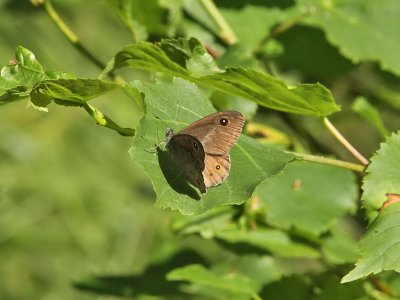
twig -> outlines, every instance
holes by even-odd
[[[238,40],[236,36],[231,28],[219,11],[217,7],[215,5],[212,0],[199,0],[199,1],[215,23],[219,29],[220,31],[218,34],[221,39],[227,44],[230,45],[235,44]]]
[[[123,128],[118,125],[114,122],[108,117],[99,111],[99,110],[92,106],[87,103],[86,103],[82,105],[84,106],[83,107],[96,122],[97,124],[111,129],[119,133],[120,135],[125,136],[134,136],[135,132],[135,130],[130,128]]]
[[[324,117],[323,119],[323,123],[325,126],[331,133],[348,151],[357,159],[364,165],[368,165],[369,161],[348,142],[344,137],[334,126],[329,120],[328,118]]]
[[[80,43],[79,39],[63,20],[53,6],[50,0],[43,0],[41,1],[32,1],[32,3],[41,7],[42,7],[56,25],[64,35],[73,45],[73,46],[99,68],[103,70],[106,66],[98,59],[85,47]]]
[[[344,168],[358,172],[363,172],[366,168],[362,165],[356,164],[344,161],[318,156],[308,154],[293,152],[287,152],[293,154],[297,157],[302,159],[306,161],[316,162],[319,163]]]

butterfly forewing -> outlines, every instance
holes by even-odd
[[[214,113],[191,124],[179,132],[178,134],[188,134],[198,139],[202,144],[206,154],[219,155],[227,154],[237,140],[240,134],[244,124],[244,117],[242,113],[235,111],[227,111],[221,112]]]
[[[221,184],[229,175],[230,165],[229,151],[236,142],[240,134],[244,124],[244,117],[242,113],[235,111],[226,111],[211,114],[191,124],[176,134],[169,128],[166,133],[167,137],[166,146],[170,153],[172,159],[183,172],[189,182],[198,187],[201,192],[205,193],[207,188]]]

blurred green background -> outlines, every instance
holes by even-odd
[[[128,151],[133,138],[119,136],[113,131],[96,126],[91,118],[81,109],[51,106],[48,113],[35,110],[25,100],[1,107],[0,119],[0,299],[93,299],[93,295],[76,291],[72,286],[73,282],[95,274],[128,274],[143,269],[168,233],[166,226],[171,213],[154,208],[154,194],[149,181],[130,159]],[[28,1],[2,1],[0,5],[0,61],[3,66],[13,57],[16,46],[22,45],[34,52],[39,60],[47,70],[55,69],[73,73],[83,77],[96,77],[100,72],[69,44],[42,9],[33,8]],[[129,33],[112,14],[104,1],[57,1],[60,10],[73,29],[101,60],[108,61],[115,52],[130,41]],[[123,126],[132,127],[139,121],[140,115],[135,103],[119,90],[92,102],[101,110]]]
[[[133,138],[119,136],[113,131],[95,125],[93,120],[81,109],[50,105],[48,113],[35,110],[25,100],[0,107],[0,116],[0,299],[101,299],[101,297],[75,290],[73,284],[96,275],[122,276],[141,273],[149,264],[167,260],[182,248],[193,248],[209,261],[218,261],[225,253],[211,241],[195,237],[181,238],[173,235],[169,227],[170,221],[177,213],[154,208],[155,196],[150,181],[130,159],[128,152]],[[396,105],[385,103],[374,90],[389,82],[395,88],[384,90],[398,100],[398,79],[387,73],[380,71],[374,63],[354,65],[327,42],[322,31],[307,26],[297,26],[278,37],[278,48],[283,46],[285,52],[277,56],[275,74],[290,84],[301,82],[322,82],[331,90],[343,111],[332,116],[332,121],[367,158],[377,149],[382,138],[377,130],[351,111],[351,105],[358,94],[367,94],[378,108],[389,131],[400,127]],[[23,0],[3,0],[0,4],[0,62],[5,66],[13,57],[16,46],[21,45],[35,53],[39,62],[47,69],[73,73],[81,77],[97,77],[100,71],[68,42],[45,13]],[[132,40],[129,30],[111,10],[106,0],[77,1],[58,0],[54,3],[64,19],[85,45],[103,62],[108,62],[115,53]],[[254,47],[265,34],[266,28],[257,26],[257,20],[263,20],[264,9],[244,8],[246,20],[255,22],[246,27],[235,21],[242,18],[242,5],[235,7],[228,1],[214,1],[224,9],[225,16],[244,43]],[[134,128],[141,116],[135,102],[120,91],[115,91],[91,102],[121,126]],[[326,133],[319,120],[289,115],[304,127],[313,139],[320,142],[320,148],[343,159],[354,161],[344,148]],[[191,6],[187,5],[184,23],[185,32],[176,31],[177,35],[193,35],[222,52],[223,47],[204,26],[199,26],[189,15]],[[245,65],[261,68],[257,60],[248,57],[240,46],[229,49],[228,54],[220,59],[220,66]],[[254,119],[264,124],[267,116],[269,126],[285,130],[280,113],[262,109]],[[156,277],[165,275],[156,268],[148,273],[147,283],[157,285]],[[212,96],[215,103],[232,102],[232,97],[216,93]],[[150,77],[146,72],[137,72],[132,78]],[[279,1],[284,7],[293,1],[289,1]],[[309,50],[311,44],[318,56]],[[193,256],[193,252],[186,252],[186,257]],[[159,0],[164,4],[175,1]],[[161,27],[153,31],[167,31]],[[235,99],[244,107],[242,99]],[[254,105],[250,105],[249,111],[254,111]],[[254,36],[247,32],[255,29]],[[258,4],[263,1],[249,1]]]

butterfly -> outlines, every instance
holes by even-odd
[[[198,188],[201,193],[206,193],[207,188],[219,185],[228,177],[231,165],[229,152],[238,139],[244,124],[244,117],[242,113],[237,111],[225,111],[211,114],[189,125],[175,134],[171,128],[166,129],[166,148],[169,152],[172,160],[181,168],[188,181]]]

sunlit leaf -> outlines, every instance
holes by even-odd
[[[172,83],[151,83],[137,82],[133,85],[144,94],[147,110],[138,127],[133,146],[130,151],[133,159],[136,163],[140,164],[151,179],[157,196],[156,207],[178,209],[184,214],[202,213],[217,205],[238,204],[242,203],[250,197],[256,186],[266,179],[278,173],[288,162],[292,160],[293,156],[278,149],[262,145],[254,140],[242,135],[230,153],[232,165],[229,176],[225,182],[218,187],[210,188],[205,195],[201,195],[197,189],[188,185],[182,174],[171,164],[168,153],[164,150],[155,147],[165,140],[164,132],[168,126],[177,131],[189,124],[215,111],[210,102],[195,85],[177,78]]]
[[[73,75],[57,72],[46,72],[31,51],[21,46],[16,48],[15,59],[11,61],[9,65],[5,66],[1,69],[0,80],[0,104],[4,104],[22,99],[28,97],[34,85],[38,82],[45,80],[63,78],[73,78]]]
[[[223,92],[241,97],[272,109],[293,113],[316,116],[324,116],[339,110],[329,90],[320,84],[301,84],[292,88],[287,86],[284,82],[270,75],[249,68],[237,67],[228,68],[222,72],[214,72],[210,75],[198,76],[202,74],[207,74],[207,65],[210,73],[213,69],[215,64],[206,61],[212,58],[203,53],[195,42],[197,51],[183,51],[170,41],[166,40],[158,44],[142,42],[125,47],[115,57],[115,69],[127,66],[146,69],[155,72],[161,72],[168,75],[181,77],[199,84],[204,85]],[[190,67],[191,60],[196,57],[197,67]]]

